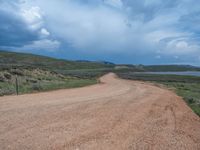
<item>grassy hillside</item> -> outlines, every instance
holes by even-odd
[[[150,66],[138,65],[116,65],[112,63],[108,62],[101,62],[79,61],[70,61],[58,59],[42,56],[30,54],[19,53],[3,51],[0,51],[0,70],[11,68],[38,68],[45,69],[59,73],[64,74],[77,75],[82,74],[80,75],[81,77],[84,73],[88,74],[88,71],[91,75],[93,72],[95,77],[96,73],[103,72],[113,71],[118,72],[122,72],[133,71],[137,72],[152,71],[200,71],[200,68],[187,65],[154,65]]]
[[[87,79],[83,79],[69,76],[65,76],[58,73],[40,69],[32,69],[34,68],[25,69],[19,68],[21,69],[6,69],[2,71],[0,71],[0,96],[14,94],[16,94],[16,79],[17,79],[19,87],[18,86],[19,91],[19,95],[20,94],[43,91],[59,89],[64,88],[68,88],[79,87],[87,85],[94,84],[97,82],[95,78]]]
[[[79,87],[94,84],[97,82],[95,78],[87,79],[80,78],[69,76],[67,76],[54,72],[37,68],[17,68],[13,69],[5,69],[0,71],[0,96],[14,94],[16,94],[16,79],[17,79],[19,87],[19,94],[29,93],[34,92],[45,91],[59,89],[64,88],[68,88]]]
[[[16,94],[16,78],[18,79],[19,87],[19,92],[20,94],[40,91],[44,91],[57,89],[64,88],[80,87],[82,86],[94,84],[97,82],[96,77],[100,76],[104,71],[109,69],[113,67],[113,64],[101,62],[72,61],[62,60],[41,56],[29,54],[17,53],[12,52],[0,51],[0,95]]]
[[[102,62],[97,62],[77,61],[70,61],[58,59],[42,56],[30,54],[16,53],[12,52],[0,51],[0,66],[1,70],[5,68],[17,67],[24,68],[37,68],[46,69],[60,73],[64,73],[68,71],[69,70],[75,70],[94,69],[111,68],[115,65],[111,64],[109,64]]]

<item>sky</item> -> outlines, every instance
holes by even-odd
[[[0,49],[5,50],[45,55],[64,59],[77,60],[108,61],[116,63],[137,64],[187,64],[200,66],[200,0],[50,0],[0,0]]]

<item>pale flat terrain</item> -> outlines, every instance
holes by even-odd
[[[101,78],[102,84],[95,85],[87,87],[75,89],[61,90],[50,92],[17,96],[12,96],[0,97],[0,150],[90,150],[170,150],[200,150],[200,118],[196,116],[180,97],[176,96],[173,92],[146,83],[119,79],[115,75],[110,73]]]

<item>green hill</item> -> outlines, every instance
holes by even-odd
[[[41,91],[52,90],[56,89],[65,88],[79,87],[96,83],[97,82],[96,77],[102,74],[103,71],[111,69],[115,65],[101,62],[71,61],[64,60],[58,59],[42,56],[30,54],[19,53],[3,51],[0,51],[0,95],[12,94],[16,93],[16,78],[18,79],[19,87],[19,94],[25,93]]]
[[[38,68],[45,69],[57,72],[57,73],[66,74],[80,72],[78,71],[85,72],[94,72],[94,70],[99,71],[105,70],[122,71],[135,71],[139,72],[148,71],[200,71],[200,68],[188,65],[147,65],[149,66],[142,65],[128,65],[124,64],[120,65],[116,65],[110,62],[102,61],[95,62],[89,61],[73,61],[58,59],[53,58],[44,56],[35,55],[31,54],[19,53],[4,51],[0,51],[0,69],[15,68]]]
[[[0,51],[0,66],[1,68],[16,67],[23,67],[21,68],[29,67],[33,67],[31,68],[37,67],[54,71],[60,71],[82,69],[95,69],[110,68],[114,66],[113,64],[107,64],[98,62],[80,61],[70,61],[58,59],[53,58],[49,57],[42,56],[30,54],[18,53],[12,52]]]

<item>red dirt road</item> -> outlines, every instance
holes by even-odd
[[[196,116],[180,97],[176,96],[173,92],[142,82],[125,80],[117,78],[114,74],[110,73],[101,78],[102,84],[99,84],[87,87],[75,89],[61,90],[50,92],[17,96],[12,96],[0,97],[0,150],[130,150],[200,150],[200,118]]]

